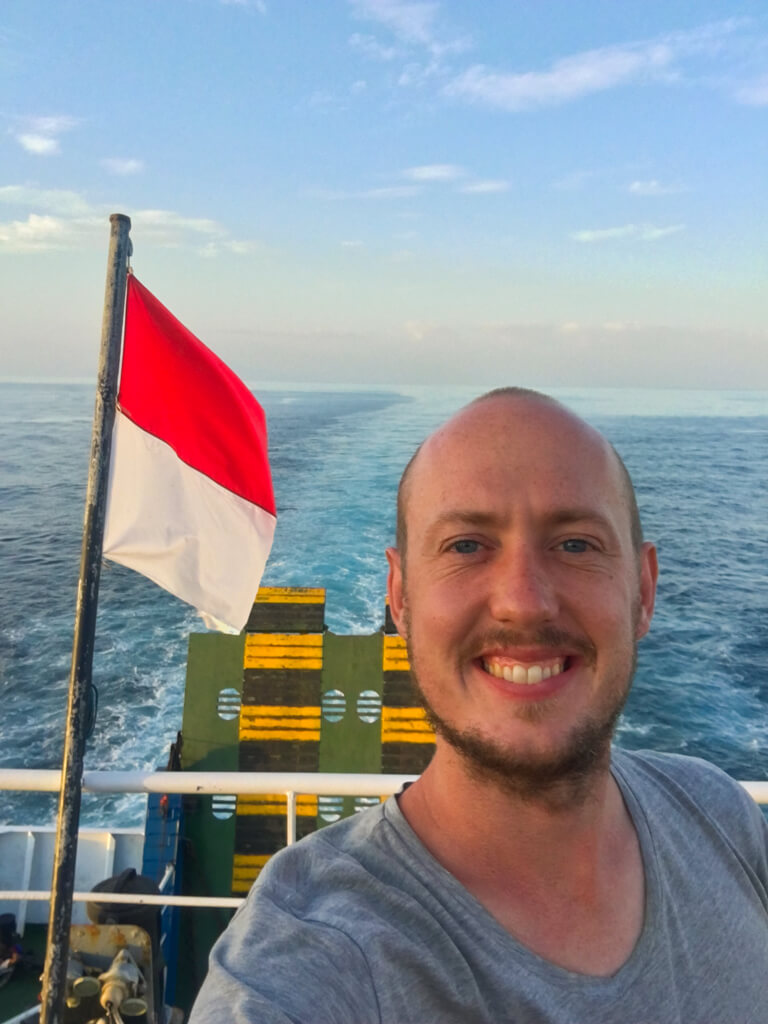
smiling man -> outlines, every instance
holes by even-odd
[[[340,1024],[509,1021],[528,1024],[759,1024],[768,1004],[768,871],[765,822],[756,806],[738,785],[704,762],[667,755],[612,752],[610,738],[631,684],[637,645],[651,624],[657,576],[656,549],[643,539],[631,480],[616,453],[601,435],[546,395],[504,388],[475,400],[424,442],[406,469],[399,489],[397,547],[388,551],[390,611],[408,646],[411,669],[436,732],[436,755],[419,780],[380,808],[322,831],[274,857],[211,957],[211,971],[192,1017],[193,1024],[227,1020]]]

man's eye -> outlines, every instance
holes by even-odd
[[[452,543],[450,546],[450,550],[458,554],[467,555],[477,553],[480,547],[479,542],[471,539],[462,539]]]
[[[560,548],[567,553],[580,554],[589,551],[592,547],[588,541],[580,538],[571,538],[561,542]]]

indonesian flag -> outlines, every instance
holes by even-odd
[[[138,571],[197,609],[209,626],[240,631],[248,619],[270,549],[275,527],[275,506],[267,454],[267,432],[263,410],[241,380],[166,309],[132,274],[128,278],[122,367],[114,429],[103,550],[104,556]]]

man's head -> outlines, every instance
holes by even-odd
[[[636,642],[647,630],[652,612],[656,577],[655,549],[642,541],[632,483],[616,452],[598,432],[549,397],[520,389],[502,389],[477,398],[428,438],[408,465],[399,492],[398,548],[388,550],[390,607],[395,621],[408,644],[411,668],[442,742],[458,750],[471,770],[485,772],[522,792],[551,784],[568,775],[588,773],[606,762],[610,736],[632,680]]]
[[[396,516],[396,547],[404,564],[406,558],[407,542],[407,526],[406,509],[411,471],[417,460],[423,446],[423,442],[418,447],[406,466],[401,476],[397,493]],[[615,448],[606,440],[605,442],[614,453],[621,478],[629,519],[632,541],[637,551],[641,550],[643,542],[643,531],[634,486],[627,468]],[[487,392],[472,401],[467,408],[500,397],[537,399],[563,408],[560,402],[545,394],[528,388],[509,386]]]

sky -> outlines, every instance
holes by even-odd
[[[768,389],[768,10],[763,2],[704,0],[439,0],[4,0],[0,9],[0,377],[90,377],[97,367],[110,212],[131,216],[134,273],[174,314],[248,381],[379,385],[442,384]]]

